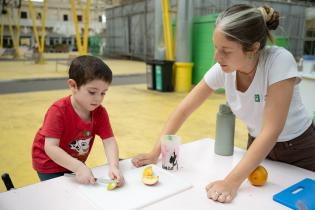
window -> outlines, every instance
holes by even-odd
[[[314,55],[315,53],[315,28],[313,22],[315,21],[311,19],[306,21],[306,31],[304,41],[304,55]]]
[[[41,13],[37,13],[36,18],[37,20],[41,20],[42,16]]]
[[[21,19],[27,19],[27,12],[25,11],[21,11]]]
[[[63,15],[63,20],[66,21],[68,21],[68,15],[66,14]]]
[[[82,15],[78,15],[77,18],[78,21],[81,22],[82,22]]]
[[[99,22],[102,22],[102,16],[99,16],[98,18]]]

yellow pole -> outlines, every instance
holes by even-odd
[[[38,47],[38,58],[34,58],[36,59],[35,62],[39,64],[41,64],[45,63],[43,55],[44,51],[45,39],[45,31],[46,15],[47,5],[46,0],[43,1],[43,13],[41,27],[41,40],[39,40],[39,36],[36,25],[34,11],[33,6],[31,0],[28,0],[28,4],[29,10],[31,16],[33,28],[35,39],[36,43]]]
[[[43,3],[43,13],[41,25],[41,36],[40,45],[38,46],[39,56],[37,61],[35,62],[39,64],[43,64],[45,63],[44,56],[45,40],[45,34],[46,18],[47,4],[47,0],[44,0]]]
[[[85,10],[84,27],[84,33],[83,44],[83,48],[84,54],[87,54],[88,50],[88,31],[89,23],[90,7],[90,2],[92,1],[88,0],[87,0],[87,4]]]
[[[76,36],[77,47],[80,55],[83,55],[84,53],[82,49],[82,47],[80,33],[78,25],[77,14],[76,16],[75,2],[74,0],[70,0],[71,4],[71,7],[72,15],[74,23]]]
[[[21,8],[22,7],[18,8],[18,18],[17,22],[18,20],[17,24],[16,37],[16,43],[19,48],[20,42],[20,26],[21,12]]]
[[[169,14],[169,1],[167,0],[161,0],[162,2],[163,20],[164,36],[166,47],[166,59],[169,60],[174,60],[174,54],[172,40],[171,28],[171,24]]]
[[[29,10],[31,16],[33,28],[34,35],[35,37],[35,41],[38,47],[38,50],[40,45],[39,38],[36,25],[34,12],[32,2],[31,0],[28,0],[28,4]]]
[[[4,16],[2,13],[1,17],[1,21],[0,32],[0,48],[3,48],[3,42],[4,28]]]
[[[9,26],[9,31],[12,39],[14,50],[15,48],[15,58],[18,58],[20,56],[19,51],[19,47],[16,41],[17,41],[14,35],[14,33],[12,25],[11,13],[9,8],[8,7],[7,14]]]
[[[45,30],[46,18],[47,4],[47,0],[44,0],[43,5],[43,12],[41,30],[41,45],[39,49],[39,50],[42,54],[44,52],[45,42]]]

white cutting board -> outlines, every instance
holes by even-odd
[[[192,187],[192,184],[163,169],[156,166],[152,165],[153,170],[155,175],[159,176],[159,183],[153,186],[147,186],[143,184],[141,180],[144,168],[145,167],[131,169],[131,170],[124,172],[125,183],[123,187],[110,191],[107,190],[107,184],[89,185],[82,185],[78,187],[79,191],[82,195],[93,203],[97,209],[116,210],[120,210],[138,209],[143,207],[154,203],[160,200],[168,198],[175,194],[179,193]]]

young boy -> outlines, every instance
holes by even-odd
[[[110,69],[101,59],[91,56],[80,56],[72,61],[69,70],[69,76],[68,85],[72,93],[71,95],[60,99],[51,106],[47,112],[42,127],[38,130],[33,143],[32,152],[33,168],[36,170],[41,181],[50,179],[61,176],[65,173],[74,172],[78,182],[84,184],[94,184],[95,182],[92,172],[84,163],[88,157],[96,135],[101,137],[106,155],[109,165],[109,176],[113,179],[117,179],[119,187],[124,183],[124,179],[119,170],[119,164],[118,147],[112,131],[108,115],[105,108],[101,104],[112,80],[112,73]]]

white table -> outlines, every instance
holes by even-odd
[[[183,210],[224,209],[255,209],[259,210],[272,209],[288,209],[272,200],[272,195],[297,182],[307,177],[315,179],[315,173],[310,171],[282,163],[266,160],[262,163],[269,172],[268,183],[262,187],[254,187],[246,180],[239,190],[237,197],[229,204],[223,204],[210,200],[206,197],[205,186],[211,181],[223,178],[238,162],[244,153],[244,150],[235,148],[233,156],[221,156],[214,154],[214,141],[210,139],[203,139],[194,142],[182,145],[181,150],[181,154],[182,168],[177,172],[172,172],[176,175],[193,183],[193,187],[185,191],[163,200],[157,202],[145,208],[146,210],[177,209]],[[17,209],[40,210],[40,209],[51,210],[73,209],[80,210],[87,209],[92,210],[96,207],[77,193],[78,184],[65,177],[58,178],[3,193],[0,193],[0,210],[6,210],[8,209],[13,210]],[[125,170],[131,167],[130,159],[121,161],[121,169]],[[93,173],[97,176],[103,173],[105,165],[93,169]]]

